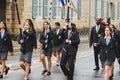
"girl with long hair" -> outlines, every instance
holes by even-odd
[[[29,19],[27,22],[26,20],[23,26],[23,28],[21,28],[21,31],[18,37],[18,42],[21,46],[20,51],[21,51],[20,60],[20,66],[25,72],[24,80],[28,80],[28,76],[31,71],[30,67],[31,63],[32,56],[33,50],[35,46],[35,44],[34,44],[36,40],[35,35],[35,30],[34,32],[33,27],[34,27],[32,21],[30,23]]]
[[[40,40],[39,40],[42,46],[42,50],[41,48],[42,52],[40,55],[41,55],[41,59],[44,69],[42,73],[43,76],[47,71],[47,74],[48,76],[51,75],[51,63],[52,49],[52,34],[51,29],[48,23],[48,22],[45,21],[43,24],[43,31],[40,36]],[[46,68],[46,64],[45,57],[47,57],[48,63],[48,69]]]
[[[0,78],[3,78],[3,74],[5,69],[5,67],[8,73],[9,67],[6,67],[6,64],[5,62],[6,62],[9,50],[10,51],[12,55],[13,53],[12,54],[13,50],[13,46],[10,35],[7,29],[6,23],[3,21],[1,21],[0,24],[0,58],[2,66],[1,73],[0,74]]]

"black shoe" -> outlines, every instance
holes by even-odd
[[[42,70],[44,71],[40,74],[44,75],[47,71],[48,70]]]
[[[49,70],[47,73],[48,76],[52,74],[51,73]]]
[[[56,66],[59,66],[59,63],[56,63]]]
[[[31,73],[31,69],[30,67],[29,74]]]
[[[9,73],[7,72],[11,69],[8,67],[6,67],[5,74],[6,75]]]
[[[92,70],[99,70],[99,67],[97,67]]]
[[[0,75],[0,79],[4,78],[3,77],[3,75]]]
[[[111,76],[110,75],[109,80],[113,80],[113,76]]]

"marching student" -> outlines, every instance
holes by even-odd
[[[8,55],[9,50],[11,53],[11,55],[13,55],[12,51],[13,53],[13,47],[10,35],[7,30],[7,27],[5,22],[3,21],[1,21],[0,24],[0,59],[2,66],[1,72],[0,75],[0,79],[3,78],[3,74],[5,69],[6,68],[5,74],[7,74],[9,69],[9,67],[6,67],[6,64],[5,62],[6,62]]]
[[[40,36],[40,40],[39,40],[41,44],[42,49],[41,47],[42,53],[39,55],[41,55],[41,59],[44,69],[42,73],[43,76],[47,71],[47,74],[48,76],[51,75],[51,63],[52,49],[52,34],[51,29],[47,21],[46,20],[43,24],[43,30]],[[48,65],[48,69],[46,65],[45,57],[47,57]]]
[[[32,56],[33,50],[35,46],[35,41],[36,37],[35,39],[35,33],[34,26],[31,24],[33,24],[32,21],[28,21],[30,20],[26,21],[25,22],[22,28],[21,27],[21,31],[18,37],[18,42],[21,46],[20,51],[21,51],[20,60],[20,66],[25,72],[24,80],[28,80],[28,76],[31,70],[30,68]]]
[[[99,57],[100,48],[101,47],[97,46],[95,48],[94,43],[97,43],[102,35],[104,31],[104,29],[105,27],[100,24],[100,20],[98,20],[100,19],[96,20],[96,26],[95,26],[91,29],[90,40],[90,48],[93,44],[94,53],[95,67],[93,70],[99,70],[100,69],[99,64],[99,58],[98,55]]]
[[[94,43],[94,46],[100,46],[101,50],[100,51],[100,58],[102,65],[102,66],[104,70],[104,80],[112,80],[113,76],[114,63],[115,59],[116,45],[116,41],[114,37],[112,37],[112,31],[110,27],[106,27],[105,29],[105,33],[103,37],[100,39],[98,43]]]
[[[62,29],[60,29],[60,24],[61,23],[57,22],[55,24],[55,30],[54,28],[52,32],[54,37],[53,38],[53,54],[56,58],[57,59],[56,62],[56,66],[59,66],[60,58],[60,53],[62,49],[63,43],[63,36]]]
[[[71,25],[67,27],[67,32],[65,34],[65,39],[64,43],[66,44],[63,45],[62,58],[61,56],[60,66],[65,76],[67,76],[67,80],[73,80],[74,72],[74,68],[75,64],[74,60],[75,62],[76,54],[78,49],[78,45],[80,42],[79,36],[77,31],[76,33],[75,29],[74,31],[74,26],[71,26]],[[68,64],[67,68],[66,65],[66,64]]]

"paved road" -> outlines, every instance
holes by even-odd
[[[102,69],[96,72],[97,71],[93,71],[94,66],[93,51],[93,50],[89,48],[87,43],[85,43],[80,45],[78,50],[77,59],[75,67],[75,71],[74,80],[104,80],[103,74],[103,70]],[[32,72],[29,76],[30,80],[67,80],[65,76],[63,74],[60,68],[55,65],[55,59],[56,58],[52,57],[52,69],[51,73],[52,72],[51,76],[45,76],[41,75],[42,70],[43,68],[40,62],[39,61],[39,50],[35,51],[34,51],[32,63]],[[19,64],[19,51],[18,54],[17,54],[13,56],[9,56],[7,63],[9,67],[10,66],[11,69],[8,75],[6,77],[5,75],[3,80],[23,80],[24,75],[24,71],[20,69]],[[115,62],[115,63],[114,80],[120,80],[120,75],[119,68],[117,62]]]

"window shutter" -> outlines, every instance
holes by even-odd
[[[63,20],[65,17],[65,6],[62,10],[61,17]]]
[[[35,18],[37,17],[38,13],[38,4],[37,6],[38,0],[32,0],[32,17]]]
[[[71,18],[73,18],[73,10],[71,10]]]
[[[112,15],[112,18],[115,19],[115,3],[113,3],[113,8],[112,13],[113,11]]]
[[[118,17],[120,20],[120,0],[118,3]]]
[[[101,3],[101,17],[104,17],[104,6],[105,0],[102,0]]]
[[[97,6],[98,4],[97,5],[98,1],[99,0],[95,0],[95,18],[99,17],[98,16],[97,10]]]
[[[43,13],[43,17],[46,18],[48,17],[48,0],[43,0],[43,6],[44,4]]]
[[[110,3],[107,3],[107,18],[110,18]]]
[[[81,3],[82,5],[81,0],[78,0],[78,19],[82,18],[81,17]]]
[[[53,4],[52,13],[53,18],[56,18],[57,10],[57,0],[53,0]]]

